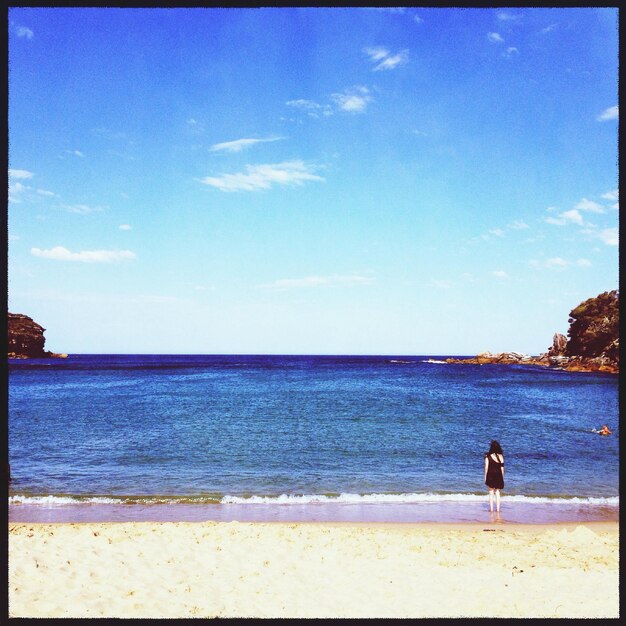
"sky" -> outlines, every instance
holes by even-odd
[[[196,9],[32,8],[9,9],[9,74],[8,311],[28,315],[45,328],[46,350],[70,353],[466,355],[513,350],[535,355],[549,350],[554,332],[567,333],[569,312],[582,301],[618,287],[618,17],[617,8],[288,8]]]

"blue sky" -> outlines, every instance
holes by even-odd
[[[29,315],[46,328],[46,348],[63,353],[471,354],[511,350],[535,354],[548,350],[554,332],[567,332],[569,311],[581,301],[618,286],[618,18],[616,8],[394,9],[336,8],[163,9],[15,8],[9,14],[9,311]]]

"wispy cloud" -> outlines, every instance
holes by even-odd
[[[62,204],[61,207],[66,210],[73,213],[82,214],[87,214],[103,210],[102,207],[94,207],[84,204],[76,204],[70,205],[66,204]]]
[[[544,35],[554,30],[559,25],[556,23],[554,23],[550,25],[541,29],[540,33]]]
[[[244,138],[232,141],[213,144],[210,148],[211,151],[239,152],[246,148],[259,143],[272,142],[284,139],[281,137],[270,137],[268,138],[262,138],[258,139],[250,138]]]
[[[521,19],[521,15],[515,14],[510,13],[505,11],[499,11],[497,14],[497,19],[500,21],[506,22],[517,21]]]
[[[525,229],[530,227],[522,220],[515,220],[514,222],[507,224],[504,229],[499,227],[493,228],[478,237],[483,240],[488,240],[494,237],[500,238],[505,236],[507,230],[520,230]]]
[[[82,158],[84,158],[85,157],[84,153],[79,150],[66,150],[66,153],[69,154]]]
[[[245,191],[256,191],[268,189],[275,185],[300,185],[312,181],[324,181],[322,177],[313,173],[313,167],[299,160],[274,164],[246,165],[246,171],[233,174],[223,174],[219,176],[208,176],[198,180],[203,184],[214,187],[224,192]]]
[[[545,268],[552,270],[563,270],[573,265],[580,267],[592,267],[592,262],[585,258],[578,258],[575,262],[559,257],[552,257],[541,261],[534,259],[529,261],[530,266],[538,269]]]
[[[31,179],[34,175],[33,173],[27,170],[15,169],[8,169],[8,201],[11,203],[21,203],[23,198],[31,188],[19,181]]]
[[[619,112],[618,105],[616,105],[606,109],[599,115],[595,118],[599,121],[615,120],[619,119]]]
[[[30,39],[28,40],[33,39],[34,35],[34,34],[33,30],[27,27],[23,26],[20,26],[16,27],[16,33],[18,37],[23,38]]]
[[[58,246],[48,250],[37,248],[31,248],[31,254],[36,257],[54,260],[93,263],[108,263],[134,259],[136,256],[134,252],[127,250],[88,250],[77,252],[73,252],[62,246]]]
[[[373,71],[390,70],[395,68],[400,65],[408,63],[409,53],[408,49],[402,50],[393,56],[385,47],[369,47],[364,49],[364,52],[369,56],[371,61],[375,64]]]
[[[260,288],[282,290],[296,288],[305,288],[340,285],[367,285],[373,283],[373,278],[359,275],[332,275],[330,276],[310,276],[301,278],[289,279],[280,279],[271,283],[259,285]]]
[[[196,134],[202,133],[204,130],[204,124],[194,118],[189,118],[186,122],[187,129],[193,133]]]
[[[619,246],[619,236],[618,227],[610,227],[612,228],[598,229],[587,229],[582,231],[583,233],[588,235],[601,241],[606,245],[613,246]]]
[[[503,270],[496,270],[491,272],[492,275],[496,277],[501,279],[505,279],[509,278],[509,275]]]
[[[495,32],[490,32],[486,35],[490,42],[496,43],[500,43],[504,42],[504,39],[499,33]]]
[[[406,7],[363,7],[364,10],[373,11],[386,12],[396,14],[404,14],[406,11]]]
[[[341,110],[353,113],[359,113],[364,112],[368,104],[372,99],[369,95],[369,91],[367,87],[363,86],[355,86],[355,87],[348,89],[341,93],[337,93],[331,94],[331,98]]]
[[[545,262],[545,266],[549,268],[556,269],[562,269],[568,266],[570,263],[564,259],[560,257],[554,257],[552,258],[548,258]]]
[[[617,201],[619,198],[619,191],[620,190],[617,189],[607,192],[601,196],[602,198],[607,200],[610,201]]]
[[[120,230],[126,230],[124,231],[132,230],[132,226],[128,224],[122,224],[118,226]]]
[[[514,47],[508,47],[507,50],[502,53],[502,56],[506,58],[511,58],[516,56],[520,53],[519,52],[518,48]]]
[[[55,197],[58,195],[53,192],[48,190],[42,189],[37,189],[36,192],[39,195],[47,197]]]
[[[286,103],[288,106],[305,111],[310,117],[318,118],[321,116],[327,117],[333,115],[333,110],[331,106],[319,104],[311,100],[303,99],[297,99],[295,100],[291,100]]]
[[[527,224],[522,220],[515,220],[515,221],[507,225],[507,228],[514,230],[520,230],[529,228],[529,225]]]
[[[9,169],[8,174],[10,179],[21,179],[19,180],[27,179],[31,179],[34,175],[33,173],[27,170],[15,169]]]

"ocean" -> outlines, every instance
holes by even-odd
[[[9,360],[9,521],[172,520],[357,521],[481,521],[490,519],[483,473],[484,454],[493,438],[501,443],[505,457],[505,487],[502,493],[501,521],[545,522],[619,519],[619,445],[618,376],[603,374],[570,372],[523,365],[483,365],[447,364],[442,356],[71,355],[66,359]],[[604,438],[592,432],[606,422],[614,433]]]

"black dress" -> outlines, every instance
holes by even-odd
[[[488,462],[487,476],[486,477],[485,484],[492,489],[502,489],[504,486],[504,482],[501,469],[504,464],[497,461],[494,461],[491,455],[487,454]]]

